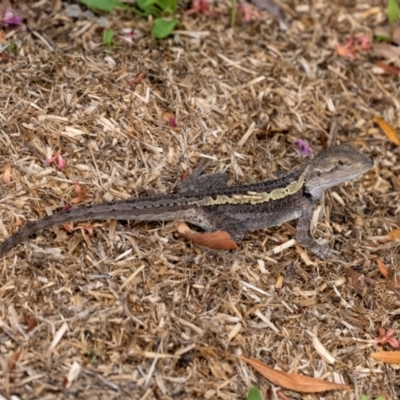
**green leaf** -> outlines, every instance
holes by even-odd
[[[125,5],[118,0],[81,0],[83,4],[90,8],[94,8],[103,11],[111,11],[118,7],[125,6]]]
[[[393,23],[397,21],[399,13],[399,9],[398,0],[388,0],[388,18],[390,23]]]
[[[11,51],[15,51],[16,49],[16,44],[13,42],[9,42],[11,43],[7,46],[7,50]]]
[[[382,396],[380,396],[375,399],[376,400],[384,400]]]
[[[250,388],[247,396],[247,400],[262,400],[262,397],[260,392],[258,388],[257,387],[253,387],[251,388]]]
[[[162,18],[157,18],[154,20],[154,24],[151,33],[154,38],[158,39],[162,39],[168,36],[172,31],[178,23],[178,19],[166,20]]]
[[[152,6],[157,3],[157,0],[141,0],[136,2],[137,5],[144,9],[148,9],[147,8]]]
[[[175,13],[179,3],[179,0],[169,0],[171,10],[173,10],[174,15]]]
[[[375,39],[379,42],[391,42],[391,41],[390,37],[383,35],[375,35]]]
[[[103,33],[103,43],[107,46],[112,46],[113,42],[114,33],[112,29],[105,29]]]
[[[137,7],[139,7],[139,9],[143,10],[143,15],[145,16],[152,15],[157,17],[161,16],[161,10],[154,6],[155,3],[156,5],[156,0],[137,0],[136,3]]]
[[[367,396],[363,394],[360,399],[361,400],[369,400],[368,396]]]
[[[164,13],[175,14],[178,3],[178,0],[156,0],[156,4],[162,9]]]

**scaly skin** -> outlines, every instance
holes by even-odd
[[[316,157],[293,172],[275,180],[237,186],[226,186],[227,178],[226,174],[200,175],[205,166],[201,164],[181,187],[179,193],[139,198],[73,208],[29,223],[7,239],[0,247],[1,256],[20,242],[37,233],[53,226],[69,222],[112,219],[159,221],[184,220],[209,231],[218,229],[226,231],[235,239],[242,238],[246,232],[280,225],[285,222],[298,218],[296,238],[299,243],[321,257],[336,255],[336,252],[317,243],[308,232],[313,208],[320,199],[325,190],[344,182],[360,177],[374,165],[371,159],[347,143],[321,152]]]

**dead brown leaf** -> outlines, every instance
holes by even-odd
[[[212,249],[219,250],[232,250],[238,247],[236,243],[232,240],[230,236],[227,232],[218,230],[214,232],[199,233],[192,230],[188,227],[186,223],[182,222],[178,222],[175,226],[177,230],[182,236],[196,244]]]
[[[372,56],[382,58],[384,58],[388,60],[390,59],[395,65],[400,66],[400,48],[396,46],[394,46],[389,43],[382,42],[380,43],[374,43],[374,44],[372,52]]]
[[[74,204],[76,204],[82,201],[83,197],[84,194],[82,189],[79,183],[75,182],[74,185],[75,192],[77,193],[77,196],[73,198],[69,201],[69,203]]]
[[[325,132],[321,132],[319,136],[319,138],[322,148],[325,149],[328,147],[328,137]]]
[[[15,367],[22,353],[22,351],[23,350],[19,349],[18,350],[14,352],[11,356],[9,360],[8,369],[10,371],[12,371]]]
[[[26,326],[25,333],[28,333],[34,329],[37,325],[37,319],[32,317],[26,317],[24,321],[24,323]]]
[[[388,278],[389,274],[389,270],[387,266],[385,265],[381,259],[377,259],[377,264],[380,271],[382,275],[386,278]]]
[[[387,73],[396,76],[400,74],[400,68],[390,65],[381,61],[376,60],[374,63],[376,65]]]
[[[95,223],[93,224],[89,222],[85,223],[80,223],[75,227],[71,229],[72,231],[82,229],[86,230],[88,232],[89,236],[92,236],[94,232],[94,229],[98,227],[102,227],[104,225],[100,223]]]
[[[389,140],[398,146],[400,146],[400,139],[396,130],[389,124],[381,118],[378,116],[374,116],[374,119],[376,122],[378,124]]]
[[[176,128],[177,126],[176,118],[174,114],[170,112],[166,112],[165,115],[166,120],[168,121],[168,125],[173,128]]]
[[[330,390],[350,390],[350,386],[331,382],[320,379],[308,377],[293,373],[292,374],[282,371],[276,370],[253,358],[241,357],[241,359],[249,364],[268,380],[274,384],[295,391],[303,393],[318,393]]]
[[[134,79],[129,82],[128,81],[128,85],[131,87],[134,87],[140,83],[141,83],[145,76],[143,72],[140,72]]]
[[[396,229],[392,231],[387,234],[387,238],[392,241],[399,240],[400,238],[400,229]]]
[[[349,267],[346,272],[346,275],[351,286],[352,286],[356,293],[364,297],[373,293],[375,288],[376,284],[375,280],[368,278],[354,270]]]
[[[377,360],[380,361],[392,364],[400,364],[400,351],[380,351],[378,352],[372,353],[371,356],[372,357]]]
[[[67,222],[62,225],[64,229],[68,232],[72,232],[73,228],[73,223],[71,222]]]
[[[3,184],[7,184],[10,183],[11,179],[11,164],[9,163],[7,163],[4,168],[4,170],[2,178],[2,182]]]

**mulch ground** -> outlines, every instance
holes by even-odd
[[[261,12],[262,20],[239,21],[234,29],[230,28],[229,2],[218,3],[218,16],[182,15],[178,32],[162,42],[150,39],[151,22],[121,11],[103,15],[117,34],[115,46],[104,47],[99,21],[85,14],[75,18],[65,12],[65,2],[46,0],[13,5],[25,17],[22,26],[3,30],[2,43],[12,43],[16,46],[3,51],[0,61],[0,148],[2,169],[11,168],[11,183],[0,183],[0,234],[4,239],[28,222],[62,209],[69,202],[74,206],[174,191],[183,174],[193,169],[202,157],[212,161],[207,173],[228,172],[231,184],[275,178],[278,171],[289,171],[304,161],[293,145],[298,138],[307,141],[315,153],[327,146],[349,142],[375,160],[375,167],[361,179],[341,186],[326,194],[313,234],[341,252],[340,258],[325,262],[293,245],[274,255],[273,248],[294,238],[295,221],[281,227],[247,234],[236,251],[215,251],[201,248],[180,237],[172,223],[149,222],[103,221],[68,231],[62,227],[47,230],[10,251],[0,262],[0,392],[5,398],[40,399],[76,398],[83,399],[131,398],[136,399],[244,399],[250,386],[258,386],[266,399],[359,399],[362,393],[396,400],[400,391],[399,368],[370,358],[379,327],[393,328],[398,339],[400,298],[394,278],[400,271],[399,244],[376,239],[399,227],[400,150],[387,139],[372,118],[378,114],[394,127],[400,127],[400,78],[379,71],[366,51],[354,58],[340,57],[334,45],[354,37],[371,36],[373,27],[386,24],[386,1],[345,1],[317,0],[299,5],[294,0],[283,3],[288,29],[282,32],[275,17]],[[351,391],[304,395],[273,386],[239,358],[254,357],[274,368],[351,385]],[[391,271],[392,280],[383,277],[377,266],[378,257]],[[66,165],[58,158],[51,164],[44,162],[58,151]],[[354,284],[359,276],[365,286]]]

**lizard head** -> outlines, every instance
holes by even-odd
[[[348,144],[343,144],[336,147],[325,150],[318,154],[309,164],[307,175],[305,180],[306,192],[310,194],[315,198],[319,198],[326,189],[362,176],[365,173],[373,166],[373,162],[369,157],[362,153],[352,146]]]

